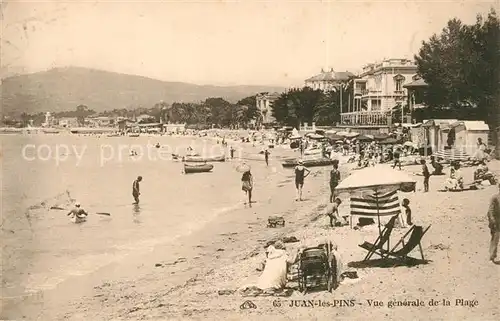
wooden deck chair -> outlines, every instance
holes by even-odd
[[[418,260],[409,256],[409,255],[412,250],[418,246],[421,256],[422,261],[425,260],[421,244],[421,241],[426,232],[428,231],[431,226],[430,225],[424,230],[422,226],[417,226],[413,225],[408,231],[400,240],[390,251],[386,251],[382,249],[381,251],[385,258],[392,257],[405,261]],[[405,243],[406,237],[411,233],[409,237],[407,242]],[[397,248],[402,245],[399,249]]]
[[[382,252],[383,246],[387,243],[387,251],[389,250],[390,246],[389,242],[391,234],[395,224],[396,219],[397,219],[399,214],[393,216],[385,226],[381,233],[374,243],[366,242],[366,241],[358,246],[368,251],[363,261],[367,261],[371,258],[373,254],[377,254],[383,258],[384,256]]]

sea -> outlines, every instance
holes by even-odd
[[[243,206],[245,196],[241,189],[241,174],[236,171],[238,160],[216,163],[212,173],[183,174],[183,163],[172,159],[171,154],[185,154],[188,145],[202,155],[213,156],[228,152],[213,139],[162,136],[116,137],[63,134],[38,135],[3,135],[1,148],[2,164],[1,178],[2,188],[1,204],[2,208],[1,236],[2,244],[2,298],[13,298],[52,289],[62,282],[90,273],[104,266],[120,261],[132,254],[148,253],[157,245],[172,242],[179,237],[188,235],[200,229],[220,215]],[[254,148],[254,155],[237,148],[237,156],[250,155],[248,162],[252,167],[256,189],[265,189],[268,197],[280,191],[272,187],[293,174],[278,166],[266,166]],[[90,213],[85,223],[73,224],[66,215],[76,200]],[[139,174],[143,178],[139,205],[133,205],[132,184]],[[49,209],[55,206],[62,209]],[[135,150],[135,156],[129,156]]]

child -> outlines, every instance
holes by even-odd
[[[404,199],[403,200],[402,205],[405,209],[406,219],[407,223],[409,226],[413,225],[411,218],[411,208],[409,207],[410,201],[406,198]]]
[[[335,226],[340,226],[343,224],[342,223],[339,216],[338,209],[338,208],[342,202],[339,198],[336,198],[334,202],[328,205],[326,209],[326,215],[328,215],[330,219],[330,226],[334,228],[334,220],[335,222]]]
[[[424,192],[428,192],[429,190],[429,183],[430,173],[425,160],[421,160],[422,168],[422,173],[424,177]]]

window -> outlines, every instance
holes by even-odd
[[[381,108],[381,100],[379,99],[372,99],[371,104],[371,110],[376,111],[376,110],[380,110]]]
[[[405,77],[399,74],[394,77],[395,87],[395,91],[403,91],[403,86],[405,79]]]

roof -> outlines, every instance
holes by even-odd
[[[306,82],[321,81],[335,81],[339,82],[342,81],[346,81],[355,76],[354,75],[354,74],[350,72],[336,72],[332,70],[328,71],[330,72],[326,72],[322,71],[321,73],[314,76],[310,78],[306,79]]]
[[[439,127],[453,124],[454,123],[458,122],[458,120],[456,119],[432,119],[430,120],[424,120],[422,126],[426,127],[439,126]]]
[[[421,78],[404,85],[402,86],[405,88],[411,88],[422,87],[426,87],[429,85]]]
[[[452,124],[451,127],[455,127],[460,125],[464,125],[465,129],[471,131],[489,131],[489,126],[483,121],[459,121]]]

